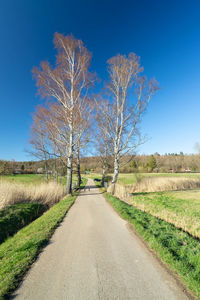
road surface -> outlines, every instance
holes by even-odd
[[[80,194],[59,228],[55,232],[50,242],[33,265],[21,285],[16,291],[11,298],[17,300],[94,300],[98,299],[107,300],[118,300],[139,299],[144,300],[148,299],[157,300],[189,299],[174,279],[157,260],[134,233],[128,229],[126,221],[122,220],[112,208],[105,200],[101,193],[95,186],[92,180],[89,179],[87,189]]]

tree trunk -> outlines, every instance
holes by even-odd
[[[55,156],[54,158],[54,174],[56,180],[57,178],[57,164]]]
[[[106,167],[105,164],[103,165],[102,176],[101,185],[104,186],[105,176],[106,171]]]
[[[70,137],[68,153],[67,170],[67,185],[66,190],[67,194],[72,194],[72,170],[73,154],[73,127],[71,123],[70,125]]]
[[[111,186],[111,191],[112,195],[114,195],[115,189],[115,185],[117,181],[119,172],[119,159],[118,155],[115,156],[114,165],[114,172],[112,181]]]
[[[80,162],[79,149],[77,151],[77,180],[78,178],[77,183],[79,189],[81,184],[81,179],[80,166]]]
[[[67,167],[67,185],[66,190],[67,194],[72,194],[72,156],[71,154],[68,158]]]
[[[58,185],[59,179],[58,170],[57,172],[56,170],[56,181]]]
[[[47,183],[48,181],[48,172],[47,161],[45,159],[45,168],[46,178]]]

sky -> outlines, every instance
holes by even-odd
[[[200,1],[158,0],[119,1],[115,0],[76,0],[72,1],[62,0],[0,0],[0,159],[23,161],[33,159],[24,151],[29,147],[30,131],[32,116],[36,106],[45,102],[37,94],[37,90],[31,72],[32,68],[39,65],[41,61],[48,60],[54,64],[56,54],[53,43],[54,32],[58,32],[67,35],[72,33],[76,38],[81,39],[92,54],[91,71],[95,71],[102,82],[107,78],[107,60],[112,56],[134,52],[141,57],[141,64],[144,68],[144,73],[149,78],[155,77],[159,83],[160,89],[153,98],[141,124],[141,132],[148,136],[148,141],[138,149],[138,154],[152,154],[156,152],[161,154],[174,152],[195,153],[195,143],[200,141]]]

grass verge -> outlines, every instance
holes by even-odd
[[[129,204],[131,204],[139,209],[147,212],[157,217],[182,229],[195,237],[200,238],[200,189],[196,190],[192,190],[176,191],[153,193],[140,193],[136,194],[129,200]]]
[[[107,193],[104,193],[106,198],[120,215],[124,219],[131,223],[134,228],[153,250],[157,253],[159,257],[175,271],[192,292],[193,291],[200,299],[200,244],[199,240],[194,238],[187,233],[164,221],[132,206]]]
[[[36,219],[42,215],[46,209],[46,208],[47,207],[42,204],[38,203],[21,203],[13,205],[12,205],[0,210],[0,244],[7,238],[14,235],[18,230],[29,224]]]
[[[69,209],[74,202],[77,195],[75,195],[66,198],[54,206],[40,217],[29,225],[20,230],[14,237],[10,238],[0,246],[0,300],[6,299],[6,295],[7,295],[16,288],[26,272],[30,266],[35,260],[40,251],[46,244],[53,233],[55,229],[62,220]]]

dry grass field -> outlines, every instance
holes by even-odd
[[[34,202],[41,203],[50,207],[61,200],[66,194],[65,190],[66,182],[66,176],[58,179],[60,183],[56,183],[54,178],[49,178],[49,182],[47,184],[45,175],[33,174],[19,174],[15,175],[10,175],[0,176],[0,209],[1,209],[9,205],[25,202],[25,203],[30,202]],[[77,181],[76,175],[73,175],[73,184]]]
[[[160,177],[156,176],[158,177],[144,177],[139,180],[135,184],[129,185],[125,185],[130,188],[131,193],[152,192],[167,191],[174,190],[178,190],[193,189],[200,188],[200,180],[199,178],[175,177]]]
[[[13,204],[25,202],[35,202],[42,203],[49,206],[49,207],[60,201],[65,195],[65,190],[62,184],[56,184],[55,182],[35,184],[31,184],[27,185],[27,184],[13,182],[5,181],[0,181],[0,209]]]

